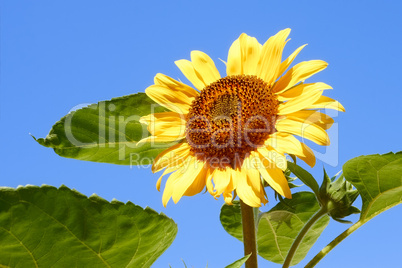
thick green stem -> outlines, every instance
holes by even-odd
[[[246,262],[246,268],[258,268],[257,258],[256,237],[256,233],[254,219],[254,215],[253,208],[244,203],[241,199],[240,201],[241,207],[242,222],[243,230],[244,256],[249,255],[251,252],[251,255]]]
[[[336,246],[348,236],[355,231],[365,223],[362,221],[358,221],[353,225],[342,233],[332,241],[315,256],[305,267],[305,268],[309,268],[313,267],[324,257]]]
[[[303,228],[298,235],[292,245],[287,255],[283,265],[283,268],[287,268],[289,267],[294,256],[302,240],[307,233],[314,224],[317,221],[324,215],[328,212],[327,211],[326,207],[321,207],[320,210],[315,213],[304,226]]]

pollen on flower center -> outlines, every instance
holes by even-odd
[[[192,103],[187,117],[186,132],[186,138],[188,143],[191,147],[191,151],[199,158],[212,164],[226,165],[234,167],[238,161],[243,161],[247,155],[258,147],[262,145],[269,135],[275,132],[275,125],[279,102],[276,97],[271,91],[271,86],[256,76],[240,75],[222,78],[204,88]]]

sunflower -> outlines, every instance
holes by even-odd
[[[318,110],[327,108],[345,111],[339,102],[322,95],[323,91],[332,87],[324,83],[303,83],[307,78],[326,68],[327,63],[321,60],[312,60],[299,63],[287,70],[304,45],[295,50],[289,57],[282,61],[282,53],[291,29],[285,29],[272,36],[262,45],[254,38],[243,33],[230,47],[226,64],[227,76],[222,78],[213,61],[208,55],[200,51],[191,51],[191,60],[179,60],[175,62],[186,78],[193,84],[194,88],[162,74],[156,74],[153,85],[146,89],[146,93],[152,100],[168,109],[168,112],[156,113],[141,118],[140,122],[146,124],[151,135],[139,142],[165,142],[176,141],[177,143],[159,154],[153,163],[152,172],[164,170],[156,185],[159,191],[163,176],[169,174],[162,198],[165,207],[171,197],[176,204],[184,196],[191,196],[201,192],[205,188],[215,199],[222,195],[227,205],[231,203],[236,194],[247,206],[258,207],[268,202],[264,186],[268,184],[274,191],[287,198],[291,198],[291,191],[283,172],[287,166],[285,154],[295,155],[312,167],[315,165],[315,156],[311,149],[294,136],[295,135],[327,147],[330,143],[326,130],[333,124],[333,119]]]

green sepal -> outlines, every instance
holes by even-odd
[[[317,182],[313,176],[307,171],[299,166],[293,163],[288,161],[288,162],[287,166],[290,171],[315,193],[316,196],[319,196],[319,186]]]
[[[324,176],[323,181],[321,186],[320,186],[318,199],[322,207],[326,207],[327,213],[335,220],[339,222],[346,223],[352,223],[342,219],[352,214],[360,213],[360,210],[352,206],[353,203],[359,195],[359,192],[353,188],[352,184],[345,180],[341,174],[336,180],[336,176],[331,179],[323,169]]]

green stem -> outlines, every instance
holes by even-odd
[[[256,237],[256,233],[254,219],[254,215],[253,208],[244,203],[241,199],[240,201],[241,207],[242,222],[243,230],[244,256],[249,255],[251,252],[251,255],[246,262],[246,268],[258,268],[257,258]]]
[[[294,256],[302,240],[307,233],[314,224],[317,221],[324,215],[328,212],[327,211],[326,207],[321,207],[308,221],[298,235],[292,245],[287,255],[283,265],[283,268],[287,268],[289,267]]]
[[[348,236],[355,231],[365,223],[364,221],[358,221],[353,225],[338,236],[333,240],[315,256],[305,267],[305,268],[309,268],[313,267],[324,257],[336,246]]]

